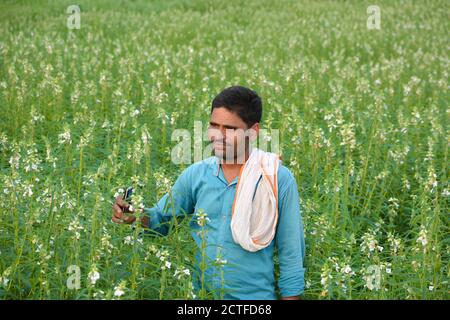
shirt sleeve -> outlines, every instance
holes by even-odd
[[[305,248],[304,231],[300,208],[300,203],[296,181],[292,174],[288,171],[289,175],[284,190],[280,189],[279,204],[279,218],[276,236],[276,244],[278,251],[280,274],[278,282],[278,286],[282,297],[298,296],[304,293],[304,276],[305,270],[304,266]]]
[[[149,225],[150,233],[164,236],[168,234],[170,221],[175,216],[180,216],[192,213],[194,205],[192,200],[190,171],[187,167],[177,179],[170,191],[161,198],[154,207],[148,208],[144,208],[144,212],[149,218]]]

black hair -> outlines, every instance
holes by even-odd
[[[232,86],[225,89],[221,92],[213,99],[212,103],[211,114],[215,108],[223,107],[236,114],[250,127],[254,124],[261,121],[262,113],[262,101],[259,95],[254,91],[248,88],[241,86]]]

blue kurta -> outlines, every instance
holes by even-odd
[[[278,250],[280,273],[278,285],[282,297],[301,295],[304,290],[304,266],[305,248],[304,235],[297,184],[291,172],[285,166],[280,165],[277,173],[278,189],[278,220],[275,237],[268,247],[256,252],[249,252],[234,242],[230,226],[232,209],[238,177],[228,184],[225,178],[218,158],[214,156],[193,164],[182,172],[171,189],[171,198],[169,193],[163,196],[154,207],[143,209],[150,218],[149,228],[165,236],[168,231],[168,223],[174,215],[181,216],[186,214],[191,217],[190,226],[193,237],[198,247],[196,258],[198,263],[194,275],[194,287],[197,291],[201,286],[199,277],[200,271],[199,266],[202,259],[200,254],[202,229],[198,222],[196,213],[203,211],[208,215],[204,227],[206,247],[207,267],[205,274],[205,284],[208,291],[215,293],[215,297],[220,298],[223,292],[223,299],[275,299],[274,248]],[[227,262],[221,266],[214,263],[218,257]],[[223,270],[223,282],[220,271]]]

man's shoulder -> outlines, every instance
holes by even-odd
[[[280,164],[277,172],[278,182],[291,182],[295,181],[295,178],[293,174],[289,168],[282,164]]]
[[[288,188],[293,187],[293,186],[297,188],[297,183],[295,177],[289,168],[282,164],[280,164],[277,173],[277,177],[278,189],[280,193],[281,194],[285,194],[284,193]]]

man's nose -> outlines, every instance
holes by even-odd
[[[212,140],[215,141],[225,140],[226,136],[226,133],[225,128],[219,128],[221,129],[215,128],[213,129],[211,129],[210,134]]]
[[[221,134],[223,138],[224,141],[226,138],[226,133],[227,129],[223,127],[222,129],[221,127]]]

